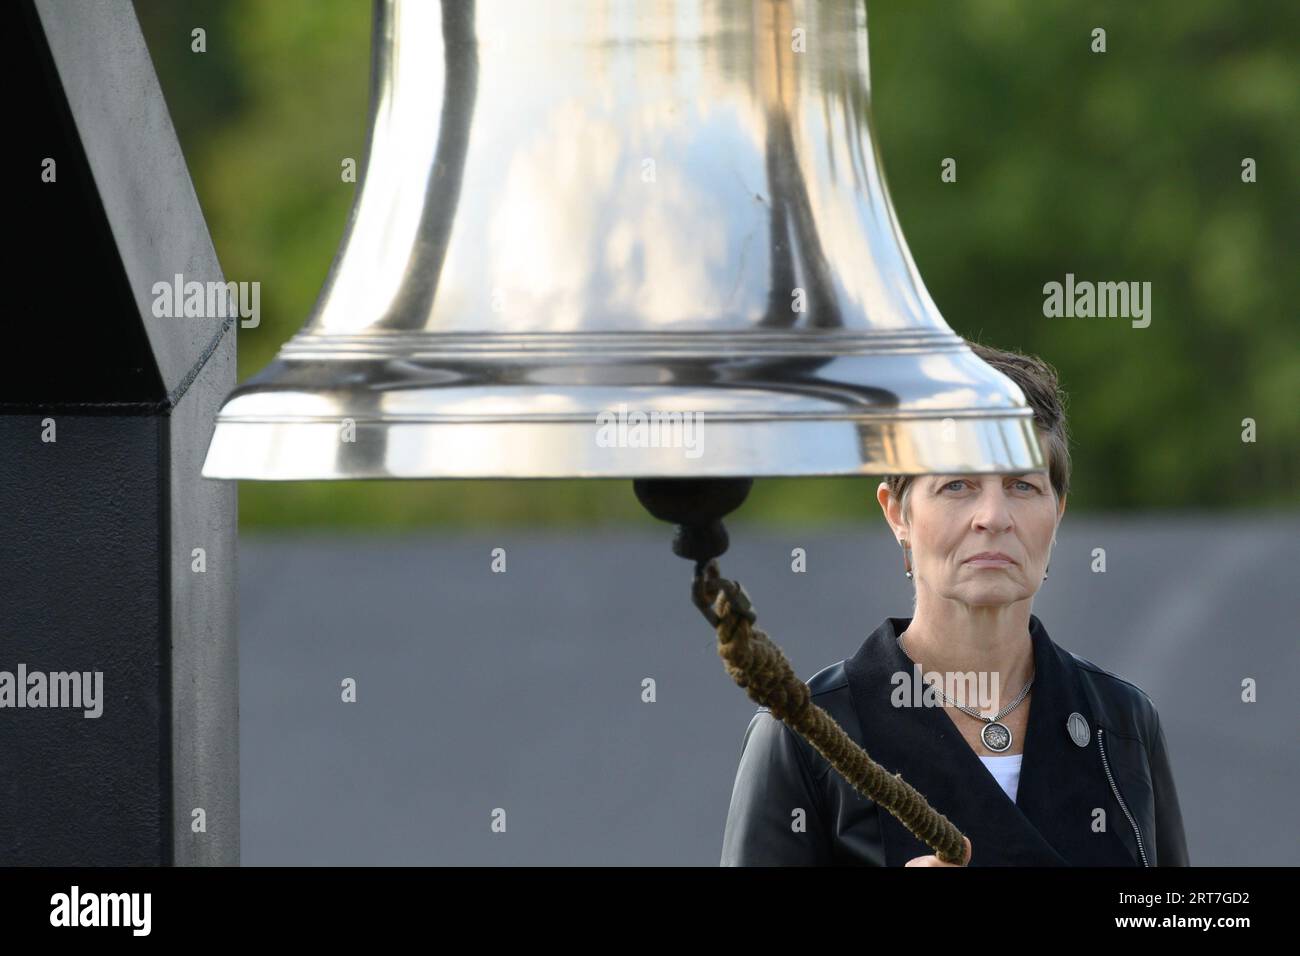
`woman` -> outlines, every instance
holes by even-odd
[[[1056,645],[1030,607],[1047,575],[1051,549],[1066,504],[1070,467],[1066,424],[1054,370],[1036,358],[973,344],[974,353],[1017,383],[1032,407],[1048,470],[1009,475],[946,474],[890,477],[880,483],[876,497],[902,551],[904,572],[915,586],[913,617],[885,619],[853,657],[823,669],[807,681],[814,697],[876,761],[914,786],[966,835],[968,865],[1188,866],[1181,814],[1158,712],[1141,688]],[[765,708],[759,708],[746,731],[723,840],[722,865],[850,864],[884,866],[946,866],[891,815],[857,792],[818,752]],[[979,686],[985,693],[960,693]]]

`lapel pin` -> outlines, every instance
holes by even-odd
[[[1087,720],[1079,712],[1072,712],[1067,720],[1067,730],[1074,743],[1080,747],[1087,747],[1090,739],[1090,732]]]

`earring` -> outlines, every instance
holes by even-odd
[[[1045,569],[1045,573],[1043,578],[1044,582],[1048,577],[1048,571],[1050,571],[1050,562]]]
[[[913,574],[910,563],[910,549],[906,544],[905,540],[900,540],[900,544],[902,545],[904,551],[905,571],[905,576],[909,579],[913,579]]]

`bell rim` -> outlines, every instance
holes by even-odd
[[[596,423],[564,421],[501,422],[355,421],[351,442],[342,438],[341,419],[260,421],[217,420],[202,474],[211,479],[275,481],[360,480],[626,479],[665,477],[834,477],[937,473],[1017,473],[1045,468],[1029,409],[1011,409],[1004,415],[984,415],[958,424],[953,436],[946,439],[944,418],[785,420],[704,421],[702,451],[693,459],[684,445],[599,447]],[[901,461],[899,448],[907,448],[911,457]]]

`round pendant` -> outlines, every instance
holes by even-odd
[[[994,721],[986,724],[981,733],[982,740],[987,748],[995,752],[1006,751],[1012,744],[1012,734],[1006,726],[998,722]]]

